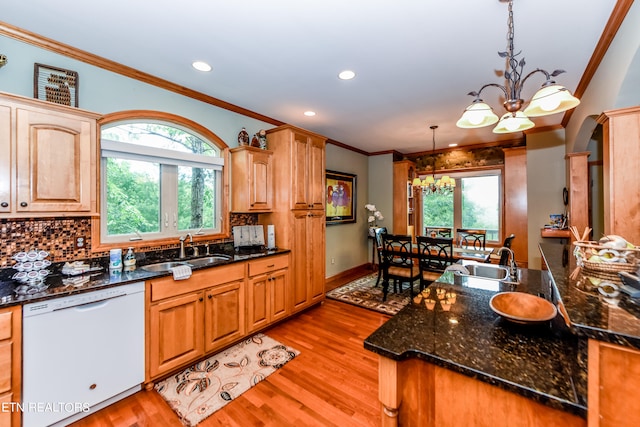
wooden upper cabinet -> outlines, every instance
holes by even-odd
[[[264,150],[254,147],[245,146],[231,149],[232,207],[232,212],[267,212],[273,209],[273,172],[272,151]]]
[[[6,159],[0,160],[0,174],[3,178],[0,190],[0,212],[13,217],[25,216],[84,215],[97,214],[96,191],[97,179],[97,114],[45,102],[3,94],[0,97],[0,120],[3,125],[0,131],[0,145],[7,146],[11,161],[8,167]],[[9,114],[9,126],[5,125]]]
[[[11,212],[12,206],[12,189],[15,181],[12,176],[12,165],[14,153],[12,141],[11,120],[11,107],[0,104],[0,153],[3,153],[0,156],[0,213],[6,213]]]
[[[280,158],[288,162],[288,168],[277,168],[276,175],[288,174],[285,179],[290,183],[290,190],[285,194],[277,194],[276,199],[286,200],[288,206],[292,209],[313,209],[324,210],[325,206],[324,176],[325,170],[325,144],[326,138],[292,126],[286,125],[267,131],[268,147],[278,151]],[[279,187],[278,192],[287,190]],[[276,178],[277,183],[282,179]]]

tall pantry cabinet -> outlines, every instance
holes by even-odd
[[[289,125],[283,125],[267,131],[267,148],[273,152],[273,164],[275,193],[275,200],[272,213],[261,214],[261,223],[275,225],[276,246],[291,249],[291,280],[290,305],[292,312],[299,311],[324,299],[325,267],[325,195],[324,186],[326,137]]]

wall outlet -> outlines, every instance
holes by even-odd
[[[335,258],[331,258],[331,264],[335,264]]]
[[[84,237],[76,237],[75,242],[75,248],[77,249],[81,249],[85,247],[86,243],[86,241]]]

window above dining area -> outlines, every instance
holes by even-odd
[[[486,230],[486,243],[499,243],[501,239],[502,211],[502,174],[500,169],[450,174],[449,176],[457,181],[452,192],[438,193],[426,193],[422,198],[422,223],[425,228],[446,227],[454,231],[458,229],[475,229]]]

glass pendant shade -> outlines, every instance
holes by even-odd
[[[545,85],[535,93],[528,107],[524,110],[524,114],[529,117],[537,117],[562,112],[576,107],[581,101],[575,97],[564,87],[556,84]]]
[[[433,184],[435,181],[434,177],[431,175],[428,176],[424,178],[422,185],[425,186],[427,186]]]
[[[504,133],[520,132],[534,127],[534,124],[523,112],[519,111],[514,114],[508,113],[504,114],[498,123],[498,125],[493,129],[493,133],[503,134]]]
[[[421,186],[422,183],[419,177],[415,177],[412,182],[412,186],[416,187]]]
[[[461,118],[457,121],[456,126],[462,128],[478,128],[492,125],[498,121],[498,116],[493,112],[492,107],[478,99],[466,108]]]

